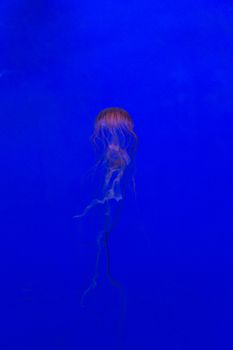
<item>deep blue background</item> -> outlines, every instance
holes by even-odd
[[[232,144],[233,80],[233,5],[231,1],[204,0],[123,1],[5,0],[0,3],[0,51],[1,126],[0,130],[1,186],[0,206],[1,214],[1,327],[0,350],[55,349],[185,349],[232,349],[233,302],[232,257]],[[118,292],[104,280],[89,296],[85,308],[80,308],[80,297],[90,281],[95,263],[97,228],[101,221],[101,213],[94,212],[80,222],[72,218],[91,200],[95,189],[91,169],[94,163],[93,150],[89,140],[97,113],[107,106],[119,106],[128,110],[134,119],[139,142],[135,173],[136,183],[136,202],[129,190],[110,241],[113,274],[125,285],[126,301],[123,321],[118,320],[118,311],[121,307]]]

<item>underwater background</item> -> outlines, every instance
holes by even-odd
[[[233,49],[233,5],[231,1],[190,0],[126,1],[2,0],[0,6],[0,90],[1,126],[0,130],[1,184],[0,206],[1,214],[1,310],[0,349],[18,350],[129,349],[187,350],[198,349],[232,349],[233,301],[232,175]],[[121,202],[113,204],[112,219],[114,225],[109,240],[112,273],[123,287],[123,293],[106,279],[104,257],[100,265],[100,277],[96,286],[86,297],[82,305],[80,301],[95,272],[98,233],[103,225],[104,207],[98,206],[81,219],[75,218],[96,195],[102,185],[98,173],[93,170],[97,157],[90,141],[95,119],[101,109],[112,106],[124,107],[133,118],[139,142],[134,168],[135,188],[130,180]]]

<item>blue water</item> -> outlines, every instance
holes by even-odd
[[[233,302],[232,259],[232,147],[233,77],[233,6],[231,1],[168,0],[150,1],[30,1],[2,0],[0,5],[1,43],[0,67],[1,125],[0,131],[1,187],[0,203],[1,215],[1,309],[0,350],[16,350],[128,349],[153,350],[232,349]],[[112,219],[114,223],[109,240],[112,273],[122,286],[122,291],[110,283],[105,274],[106,262],[103,255],[99,267],[100,277],[96,287],[87,296],[82,307],[80,301],[95,272],[98,233],[103,225],[104,207],[95,208],[80,220],[74,219],[101,189],[101,180],[93,170],[96,158],[90,139],[95,118],[100,110],[111,106],[123,107],[132,115],[139,140],[134,172],[136,197],[132,184],[127,187],[123,201],[112,205]]]

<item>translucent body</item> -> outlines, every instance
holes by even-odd
[[[105,167],[106,171],[105,175],[104,192],[104,196],[105,200],[114,199],[118,200],[122,199],[122,194],[120,186],[121,184],[121,180],[135,153],[137,142],[137,137],[133,130],[134,125],[132,119],[125,110],[118,108],[109,108],[104,110],[97,116],[95,124],[93,136],[92,138],[94,143],[100,147],[101,151],[101,161]]]
[[[103,247],[105,247],[107,262],[107,274],[111,283],[122,291],[122,287],[117,281],[112,278],[110,268],[110,257],[108,245],[109,235],[112,228],[111,206],[110,204],[112,200],[119,201],[123,199],[122,186],[122,180],[125,174],[126,170],[129,166],[136,152],[137,141],[137,137],[133,129],[134,125],[131,117],[126,111],[120,108],[108,108],[100,112],[96,119],[94,126],[94,131],[92,137],[93,144],[97,147],[100,155],[98,165],[105,167],[104,168],[104,182],[101,198],[95,198],[84,210],[82,214],[75,216],[81,218],[91,209],[97,205],[105,205],[105,224],[102,231],[99,234],[97,238],[97,253],[95,273],[92,279],[92,282],[83,294],[82,303],[84,298],[90,291],[92,289],[96,287],[98,276],[100,255]]]

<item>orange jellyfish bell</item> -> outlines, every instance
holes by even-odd
[[[132,152],[136,150],[137,141],[137,137],[133,129],[134,125],[133,121],[131,117],[127,111],[121,108],[115,107],[111,107],[103,110],[99,113],[95,121],[93,137],[94,144],[95,143],[99,142],[103,145],[106,152],[111,152],[116,154],[117,152],[122,154],[126,152],[130,158],[133,156]]]
[[[106,127],[117,128],[119,127],[127,129],[132,131],[133,129],[133,121],[127,111],[121,108],[115,107],[111,107],[113,108],[107,108],[101,111],[97,117],[96,119],[96,123],[95,124],[97,128],[100,127]]]

